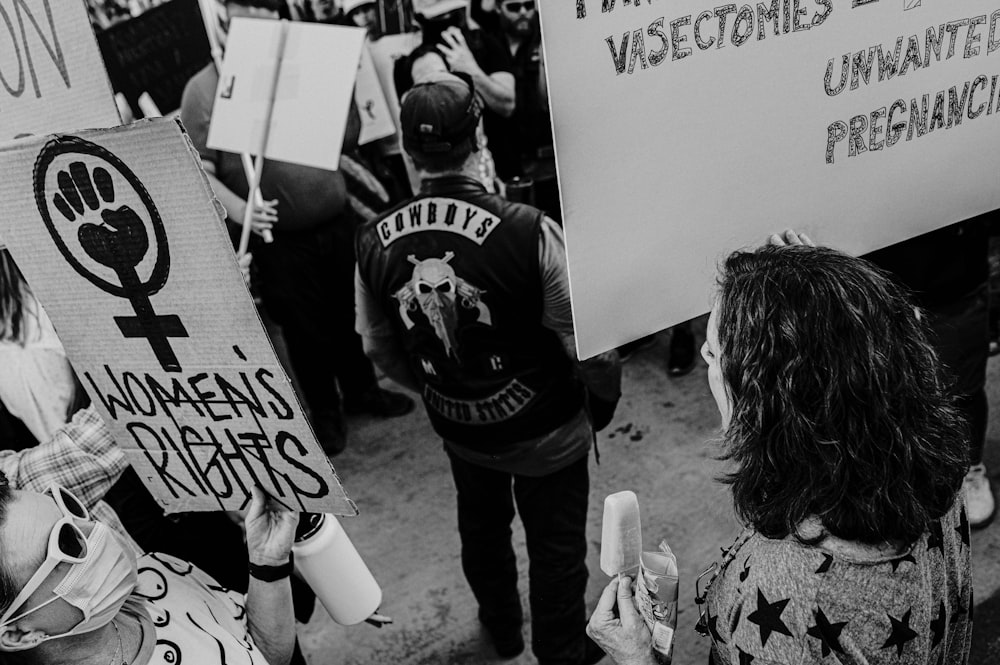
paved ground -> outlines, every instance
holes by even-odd
[[[475,604],[460,572],[453,486],[441,446],[420,407],[415,414],[397,420],[354,422],[349,450],[334,460],[346,488],[359,507],[362,515],[343,524],[385,590],[382,611],[395,619],[394,625],[378,630],[364,624],[347,629],[333,624],[321,607],[300,633],[310,665],[355,665],[381,663],[412,665],[447,663],[474,665],[499,662],[477,622]],[[645,547],[652,548],[665,537],[680,559],[682,582],[675,664],[701,665],[707,661],[708,642],[695,633],[694,578],[732,540],[737,530],[726,489],[713,481],[724,469],[713,457],[720,450],[714,440],[718,419],[701,364],[691,375],[675,380],[667,379],[663,367],[667,338],[662,333],[656,346],[637,355],[626,367],[623,399],[613,425],[599,437],[600,465],[591,458],[591,495],[588,564],[592,574],[587,595],[591,609],[607,580],[598,567],[603,496],[624,489],[633,489],[640,497]],[[993,527],[974,533],[973,556],[975,574],[976,624],[971,664],[982,665],[1000,663],[1000,520]],[[995,486],[1000,485],[1000,362],[993,360],[990,367],[994,412],[987,463],[992,465]],[[517,527],[522,596],[526,607],[527,584],[522,531]],[[536,662],[528,653],[509,663],[518,665]],[[704,321],[696,329],[703,335]]]

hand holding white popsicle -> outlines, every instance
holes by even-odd
[[[611,577],[634,570],[639,566],[642,547],[641,527],[638,500],[633,491],[622,491],[607,496],[605,500],[602,528],[602,536],[600,566],[603,572]]]

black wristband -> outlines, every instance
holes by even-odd
[[[259,565],[249,562],[249,572],[250,576],[258,580],[266,582],[274,582],[289,577],[293,569],[293,563],[291,559],[286,563],[278,566]]]

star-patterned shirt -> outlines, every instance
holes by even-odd
[[[969,527],[963,499],[911,547],[890,556],[848,556],[841,548],[808,547],[794,539],[772,540],[753,532],[709,590],[707,610],[715,665],[965,665],[968,660],[972,627],[972,584],[970,566]]]

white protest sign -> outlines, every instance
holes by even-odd
[[[267,158],[337,171],[365,31],[359,28],[259,19],[233,19],[226,41],[226,51],[207,141],[209,147],[239,153],[262,154]]]
[[[361,128],[358,142],[360,146],[395,134],[396,130],[395,122],[384,92],[379,80],[371,54],[368,48],[364,48],[361,55],[355,91],[355,100],[361,121]]]
[[[375,42],[371,43],[371,51],[376,71],[390,106],[392,117],[398,125],[401,109],[399,95],[395,85],[394,70],[397,61],[407,56],[421,44],[421,35],[417,33],[406,33],[402,34],[384,36]],[[404,162],[412,191],[419,191],[420,185],[420,179],[409,155],[402,149],[400,132],[396,131],[396,137],[394,154],[401,154]]]
[[[81,0],[0,0],[0,141],[7,141],[22,135],[90,127],[109,127],[118,125],[120,120],[107,74],[91,28],[85,3]]]
[[[419,46],[421,42],[420,33],[406,33],[395,35],[387,35],[369,44],[375,70],[389,105],[393,121],[398,122],[400,110],[400,104],[393,76],[394,65],[397,60],[406,56]]]
[[[239,270],[201,163],[177,120],[158,119],[119,128],[23,140],[0,148],[0,193],[6,203],[0,233],[53,322],[84,387],[141,478],[168,512],[245,509],[255,483],[292,510],[357,514],[318,444],[266,335]]]
[[[1000,99],[1000,0],[923,0],[769,0],[741,5],[701,1],[578,0],[540,3],[565,223],[576,330],[580,356],[587,357],[709,310],[717,262],[734,248],[760,245],[769,234],[790,227],[803,229],[821,243],[859,254],[1000,207],[1000,150]]]

